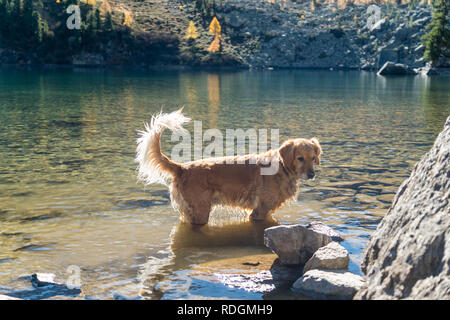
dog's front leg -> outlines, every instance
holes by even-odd
[[[261,206],[254,209],[253,210],[250,216],[250,220],[253,221],[261,221],[266,219],[269,212],[270,211],[263,206]]]
[[[192,214],[189,218],[191,224],[196,225],[203,225],[208,223],[210,213],[211,209],[211,204],[207,203],[196,203],[196,204],[192,206]]]

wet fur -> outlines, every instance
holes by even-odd
[[[215,206],[226,206],[237,207],[251,211],[250,219],[255,220],[263,220],[286,202],[296,196],[298,179],[308,179],[307,172],[314,172],[314,164],[320,164],[321,147],[317,139],[291,139],[284,142],[280,148],[268,151],[263,154],[204,159],[185,163],[176,163],[162,153],[160,141],[161,135],[165,128],[173,131],[183,130],[182,125],[191,120],[182,114],[182,109],[172,113],[153,116],[150,125],[145,125],[145,130],[139,132],[136,161],[138,165],[138,179],[143,181],[147,184],[162,183],[169,186],[170,194],[173,207],[181,213],[182,219],[191,223],[200,225],[208,223],[210,213]],[[269,166],[262,160],[268,158],[279,163],[278,173],[271,175],[261,175],[260,168]],[[250,157],[256,158],[256,164],[250,164]],[[233,164],[225,163],[232,159]],[[301,156],[303,161],[298,160]]]

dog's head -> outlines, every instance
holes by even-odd
[[[320,158],[322,151],[319,141],[315,138],[309,139],[292,139],[285,141],[279,149],[279,152],[282,163],[290,175],[305,180],[314,178],[315,174],[314,168],[314,164],[320,165]]]

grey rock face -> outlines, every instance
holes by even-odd
[[[398,63],[396,63],[388,61],[381,68],[378,72],[378,75],[416,75],[417,73],[411,68],[404,64]]]
[[[342,246],[336,242],[332,242],[327,245],[318,249],[310,259],[306,263],[303,272],[305,273],[310,270],[314,269],[327,270],[346,270],[348,267],[350,259],[347,250]]]
[[[264,244],[277,254],[281,263],[284,264],[304,264],[309,260],[317,249],[328,244],[332,240],[327,235],[310,230],[303,226],[299,225],[292,225],[288,226],[276,226],[264,230]]]
[[[354,298],[363,299],[450,299],[450,208],[449,204],[450,196],[450,116],[446,122],[444,130],[439,135],[430,151],[417,163],[408,179],[401,185],[387,214],[383,219],[372,236],[363,260],[361,268],[368,278],[367,284]]]
[[[344,271],[335,270],[331,271],[315,270],[311,270],[306,273],[294,283],[292,289],[306,295],[317,298],[340,299],[346,300],[347,299],[351,299],[355,294],[364,284],[364,279],[360,276]]]

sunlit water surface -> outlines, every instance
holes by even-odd
[[[164,186],[144,186],[136,182],[134,157],[136,133],[151,116],[162,109],[170,111],[184,105],[185,113],[193,119],[202,121],[203,130],[216,127],[224,133],[227,128],[279,129],[281,140],[296,137],[318,137],[323,147],[323,161],[317,179],[302,185],[298,199],[275,214],[276,223],[287,224],[320,221],[340,231],[346,240],[341,243],[351,253],[350,271],[358,273],[363,251],[371,234],[388,209],[397,189],[416,163],[432,144],[450,112],[450,81],[448,77],[401,77],[385,78],[362,72],[293,71],[237,72],[132,72],[89,70],[20,71],[13,69],[0,72],[0,292],[26,298],[65,298],[88,299],[126,298],[130,299],[221,298],[299,298],[287,289],[273,291],[270,284],[246,282],[246,273],[264,277],[276,257],[262,243],[263,228],[275,224],[271,222],[255,225],[247,222],[244,215],[221,210],[214,212],[210,225],[197,230],[179,223],[178,215],[171,207],[167,190]],[[80,267],[81,293],[72,295],[33,288],[28,277],[35,272],[54,273],[61,283],[73,276],[68,266]],[[170,133],[163,136],[163,148],[169,155],[171,150]]]

